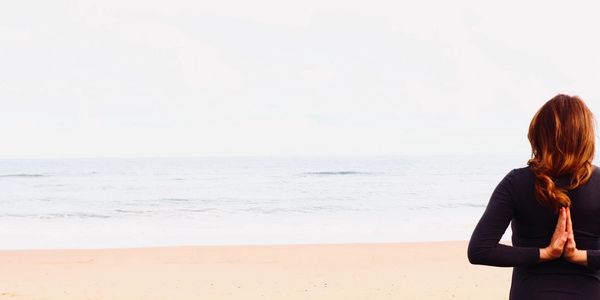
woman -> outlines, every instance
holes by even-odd
[[[560,94],[545,103],[537,112],[530,123],[528,135],[533,154],[525,167],[512,169],[495,188],[484,212],[473,232],[468,245],[468,260],[473,264],[503,267],[513,267],[510,299],[600,299],[600,170],[592,163],[595,149],[595,120],[593,114],[579,97]],[[498,243],[510,222],[512,231],[512,246]]]

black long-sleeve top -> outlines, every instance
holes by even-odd
[[[536,200],[534,187],[535,177],[528,166],[511,170],[500,182],[493,191],[483,215],[476,226],[469,241],[467,254],[469,261],[473,264],[503,267],[513,267],[512,280],[509,296],[511,300],[530,299],[600,299],[600,170],[593,164],[593,173],[589,181],[575,189],[568,192],[571,200],[571,219],[577,248],[587,252],[587,266],[570,263],[562,258],[545,262],[539,262],[540,254],[539,249],[549,245],[558,219],[558,213],[542,205]],[[510,222],[512,231],[512,246],[499,243]],[[566,178],[558,178],[557,184],[565,183]]]

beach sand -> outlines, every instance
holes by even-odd
[[[511,268],[470,265],[466,256],[467,241],[450,242],[341,244],[160,247],[156,248],[45,250],[0,250],[0,299],[269,299],[507,299],[510,285]]]

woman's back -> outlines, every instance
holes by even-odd
[[[494,190],[484,213],[473,232],[468,248],[468,258],[471,263],[514,268],[509,299],[600,299],[600,170],[592,162],[595,156],[596,125],[594,115],[580,97],[558,94],[543,105],[532,118],[527,135],[532,151],[526,167],[512,169],[501,181]],[[498,243],[510,223],[512,227],[512,246]]]
[[[507,267],[514,266],[510,294],[510,299],[600,299],[600,169],[594,165],[592,175],[586,183],[568,192],[571,202],[571,216],[574,235],[578,249],[587,251],[587,266],[571,263],[561,258],[545,262],[539,262],[540,256],[539,249],[548,246],[556,226],[558,214],[551,209],[541,205],[535,196],[535,176],[529,166],[511,170],[502,180],[493,192],[485,211],[474,231],[469,243],[468,256],[471,263]],[[510,222],[512,231],[512,247],[498,243]],[[566,185],[568,177],[560,177],[555,181],[558,186]]]

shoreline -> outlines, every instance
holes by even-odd
[[[0,250],[0,299],[383,299],[507,299],[512,268],[471,265],[466,256],[467,241],[437,241],[432,242],[297,244],[172,246],[132,248]]]
[[[339,246],[346,245],[350,246],[369,245],[379,245],[383,246],[390,245],[414,245],[418,244],[445,243],[469,243],[465,240],[437,240],[433,241],[414,241],[392,242],[341,242],[323,243],[319,242],[313,243],[274,243],[252,244],[189,244],[167,245],[143,246],[122,246],[92,247],[79,248],[75,247],[57,248],[17,248],[13,249],[9,248],[4,249],[0,248],[0,255],[2,252],[21,251],[72,251],[82,251],[127,250],[159,249],[172,248],[194,248],[217,247],[281,247],[304,246]],[[509,240],[502,240],[499,242],[511,244]]]

